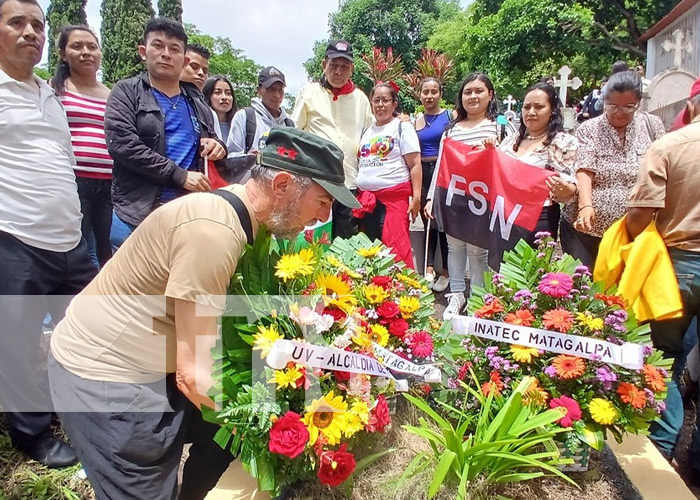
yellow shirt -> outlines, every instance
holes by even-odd
[[[313,82],[304,86],[298,95],[292,115],[292,119],[297,127],[333,142],[344,152],[345,185],[350,189],[355,189],[358,169],[358,150],[362,131],[372,123],[373,117],[368,99],[362,91],[356,88],[352,93],[341,95],[335,101],[332,92],[317,82]]]
[[[245,233],[235,212],[224,198],[207,192],[187,195],[162,206],[144,220],[97,276],[69,305],[65,317],[55,328],[51,343],[52,355],[69,371],[85,379],[116,382],[137,383],[154,382],[175,371],[176,349],[174,298],[214,307],[223,311],[228,286],[247,241]],[[255,233],[257,226],[243,186],[225,187],[239,196],[249,210]]]

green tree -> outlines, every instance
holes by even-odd
[[[185,28],[191,43],[196,43],[205,47],[211,51],[211,57],[209,62],[210,74],[218,74],[226,76],[234,86],[236,101],[239,107],[248,106],[252,98],[256,96],[258,74],[263,67],[244,55],[242,50],[234,48],[230,39],[225,37],[214,37],[201,33],[193,24],[186,24]]]
[[[145,25],[155,14],[150,0],[103,0],[101,7],[102,28],[101,37],[103,56],[102,64],[103,80],[107,83],[114,83],[118,80],[136,75],[145,68],[138,52],[138,47],[142,38]]]
[[[49,51],[48,56],[48,68],[51,73],[55,72],[58,60],[58,55],[55,44],[58,36],[58,32],[61,27],[68,25],[87,24],[87,18],[85,8],[86,0],[53,0],[47,9],[46,16],[49,28],[48,35],[48,46]]]
[[[352,44],[357,62],[363,55],[370,56],[375,47],[386,50],[392,48],[395,55],[400,56],[406,70],[412,71],[421,55],[421,50],[440,21],[450,18],[460,11],[457,0],[340,0],[339,10],[330,15],[329,24],[329,34],[331,39],[344,39]],[[314,56],[303,65],[311,78],[318,79],[322,74],[321,64],[328,40],[317,41],[313,50]],[[373,83],[361,73],[358,63],[352,80],[367,91]]]
[[[176,20],[182,24],[182,15],[183,13],[182,0],[158,0],[158,10],[159,16],[163,17],[167,17]]]
[[[669,9],[673,1],[661,0],[645,3],[640,0],[628,0],[624,3],[632,10],[619,9],[619,1],[593,0],[476,0],[473,4],[453,18],[439,25],[428,42],[429,46],[447,54],[455,60],[460,78],[473,71],[483,71],[491,77],[499,93],[521,97],[525,89],[545,75],[554,74],[566,63],[585,83],[579,91],[570,93],[573,98],[582,97],[596,80],[608,73],[612,62],[622,58],[633,63],[643,57],[642,47],[637,44],[637,36],[628,31],[633,28],[639,32],[659,20]],[[638,7],[630,8],[633,3]]]

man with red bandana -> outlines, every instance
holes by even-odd
[[[324,73],[320,81],[307,84],[301,90],[297,98],[292,118],[298,128],[308,131],[333,142],[340,147],[344,154],[345,185],[355,194],[357,189],[356,182],[358,167],[357,153],[362,132],[373,120],[368,98],[361,90],[356,88],[351,79],[354,69],[353,49],[347,41],[330,41],[322,64]],[[357,224],[348,208],[335,202],[333,209],[333,236],[349,237],[357,233]]]

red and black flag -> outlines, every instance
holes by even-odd
[[[544,204],[550,194],[545,181],[553,172],[526,164],[504,153],[496,148],[477,149],[446,137],[443,144],[436,188],[434,196],[433,210],[438,228],[453,237],[489,250],[489,263],[492,268],[498,269],[503,252],[512,249],[520,239],[528,236],[535,228]]]

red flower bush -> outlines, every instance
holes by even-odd
[[[292,459],[300,455],[304,450],[309,440],[309,433],[307,428],[301,420],[300,415],[289,410],[285,415],[278,419],[271,428],[269,436],[269,448],[270,452],[286,456]]]

